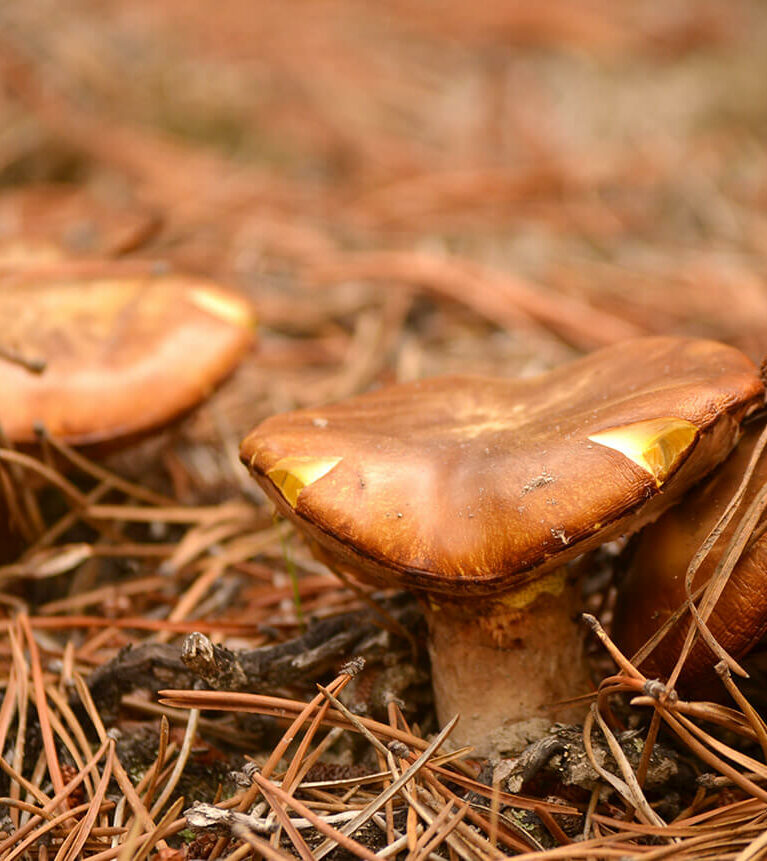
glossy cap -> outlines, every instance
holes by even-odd
[[[645,643],[685,601],[684,579],[688,565],[738,488],[762,428],[760,424],[749,429],[731,457],[708,478],[689,492],[682,502],[645,530],[639,538],[627,575],[620,587],[613,624],[613,634],[619,646],[630,656],[638,651]],[[767,534],[763,534],[745,551],[736,565],[709,619],[709,627],[724,649],[736,659],[746,654],[767,631]],[[641,668],[649,676],[667,678],[676,663],[689,627],[690,615],[686,615],[663,639]],[[680,679],[682,686],[694,689],[709,686],[716,678],[712,667],[718,660],[703,642],[697,642],[686,660]],[[702,563],[693,580],[693,592],[710,578],[737,527],[739,518],[737,513],[713,549]],[[739,512],[744,511],[767,482],[767,457],[763,454],[758,462]]]
[[[0,282],[0,343],[5,354],[15,353],[32,362],[44,362],[45,370],[38,374],[0,355],[0,423],[9,440],[22,444],[35,441],[35,424],[41,421],[50,433],[74,444],[102,443],[139,435],[168,423],[202,401],[222,379],[232,371],[252,343],[254,320],[251,306],[235,292],[203,280],[178,276],[116,276],[73,280],[5,279]]]
[[[309,409],[272,417],[251,432],[241,447],[241,457],[276,505],[340,565],[373,582],[451,596],[469,593],[492,594],[522,586],[539,573],[655,518],[689,486],[725,458],[738,437],[741,418],[762,403],[764,394],[758,370],[740,351],[711,341],[658,337],[626,342],[600,351],[537,378],[517,380],[457,376],[393,386],[321,409]]]

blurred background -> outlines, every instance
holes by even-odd
[[[0,6],[0,263],[5,269],[69,254],[102,258],[137,256],[236,285],[256,302],[260,321],[260,351],[218,399],[235,436],[272,411],[346,396],[381,382],[459,370],[513,375],[534,373],[579,353],[631,336],[658,331],[710,336],[738,345],[758,361],[767,347],[767,6],[762,2],[559,0],[468,3],[463,0],[258,0],[110,0],[37,0]]]

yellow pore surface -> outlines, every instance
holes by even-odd
[[[288,456],[280,460],[267,474],[269,478],[281,493],[291,507],[295,508],[301,489],[317,481],[329,472],[341,461],[341,457],[333,457],[317,458],[309,456]]]
[[[192,287],[188,295],[191,300],[198,308],[227,323],[244,328],[252,328],[256,325],[251,306],[243,299],[238,296],[227,294],[208,286]]]
[[[695,425],[688,421],[677,417],[662,417],[618,427],[589,436],[589,440],[620,452],[654,477],[656,483],[659,487],[671,473],[689,447],[695,441],[698,431]]]

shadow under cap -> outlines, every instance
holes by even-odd
[[[758,370],[740,351],[712,341],[657,337],[618,344],[536,378],[521,380],[455,376],[393,386],[323,408],[299,411],[267,419],[244,440],[240,455],[278,507],[339,562],[365,579],[441,595],[490,594],[523,584],[536,572],[550,569],[603,542],[654,519],[688,487],[726,457],[739,435],[740,420],[763,402],[763,388]],[[291,471],[290,464],[301,462],[301,469]]]

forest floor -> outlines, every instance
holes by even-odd
[[[759,0],[654,2],[466,0],[228,0],[214,5],[203,0],[36,0],[0,5],[0,279],[26,271],[72,277],[144,265],[228,283],[252,299],[260,322],[253,353],[211,398],[173,430],[99,462],[51,463],[35,452],[44,481],[28,493],[34,528],[22,557],[0,569],[0,858],[115,859],[384,857],[490,859],[527,852],[538,858],[767,858],[767,732],[746,701],[724,706],[652,700],[633,666],[615,665],[602,639],[588,642],[595,686],[610,677],[585,726],[561,731],[570,756],[591,764],[575,775],[551,754],[525,772],[518,760],[487,763],[451,749],[433,714],[423,619],[409,596],[342,583],[315,560],[238,463],[238,443],[256,423],[275,412],[337,400],[383,384],[455,371],[526,377],[627,337],[660,333],[712,337],[738,347],[758,363],[767,351],[767,8]],[[587,578],[586,606],[609,629],[613,573],[600,563]],[[70,481],[87,502],[60,491]]]

